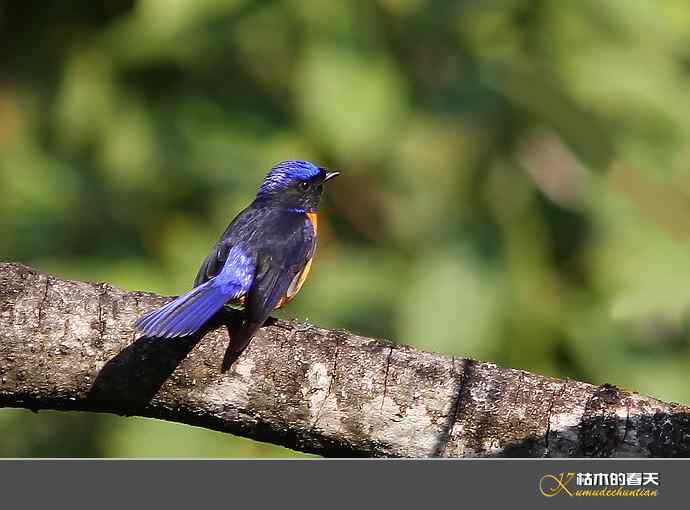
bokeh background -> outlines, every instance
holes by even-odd
[[[329,188],[322,207],[319,254],[308,284],[285,311],[289,316],[449,354],[467,356],[550,375],[617,385],[668,400],[690,403],[690,11],[686,0],[582,0],[571,2],[541,0],[361,0],[357,1],[125,0],[46,1],[0,2],[0,260],[20,261],[61,276],[174,295],[188,289],[200,262],[232,217],[249,202],[268,167],[282,159],[308,159],[344,172]],[[4,409],[0,411],[0,456],[283,456],[297,453],[223,434],[148,419]]]

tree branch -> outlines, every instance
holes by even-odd
[[[277,320],[260,331],[247,350],[225,375],[220,372],[220,364],[229,341],[228,329],[236,318],[225,312],[198,337],[169,340],[138,338],[131,326],[137,316],[167,301],[153,294],[122,291],[111,286],[63,280],[17,264],[0,264],[0,405],[33,409],[84,410],[153,417],[210,428],[328,456],[457,457],[479,456],[568,457],[688,456],[690,452],[690,420],[687,407],[659,401],[607,385],[598,387],[571,380],[559,380],[467,359],[451,358],[340,331],[333,331]]]

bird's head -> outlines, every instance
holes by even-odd
[[[297,160],[287,160],[275,165],[266,176],[257,194],[257,201],[262,202],[292,210],[303,212],[314,212],[318,206],[325,182],[339,175],[339,172],[331,171],[313,164],[307,161]]]

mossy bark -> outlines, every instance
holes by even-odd
[[[690,451],[690,420],[687,408],[605,385],[599,387],[571,380],[560,380],[463,358],[448,357],[354,334],[277,320],[265,326],[227,373],[221,373],[220,366],[236,317],[224,310],[198,337],[164,340],[138,337],[132,326],[137,317],[170,299],[143,292],[127,292],[105,284],[62,280],[18,264],[0,264],[0,406],[35,409],[84,410],[153,417],[210,428],[327,456],[447,457],[500,456],[535,457],[620,457],[687,456]]]

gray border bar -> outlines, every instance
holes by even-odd
[[[217,508],[237,508],[241,505],[249,505],[253,508],[326,508],[348,506],[358,508],[405,508],[426,509],[442,503],[445,508],[463,508],[469,505],[504,505],[512,507],[517,503],[555,508],[580,507],[652,507],[662,503],[684,505],[690,461],[683,460],[335,460],[42,460],[0,460],[0,497],[4,508],[36,508],[44,505],[57,508],[109,508],[204,509],[211,505]],[[543,497],[539,487],[542,476],[577,473],[659,472],[658,496],[654,497],[572,497],[562,492],[552,497]],[[574,479],[569,484],[571,490],[576,489]]]

